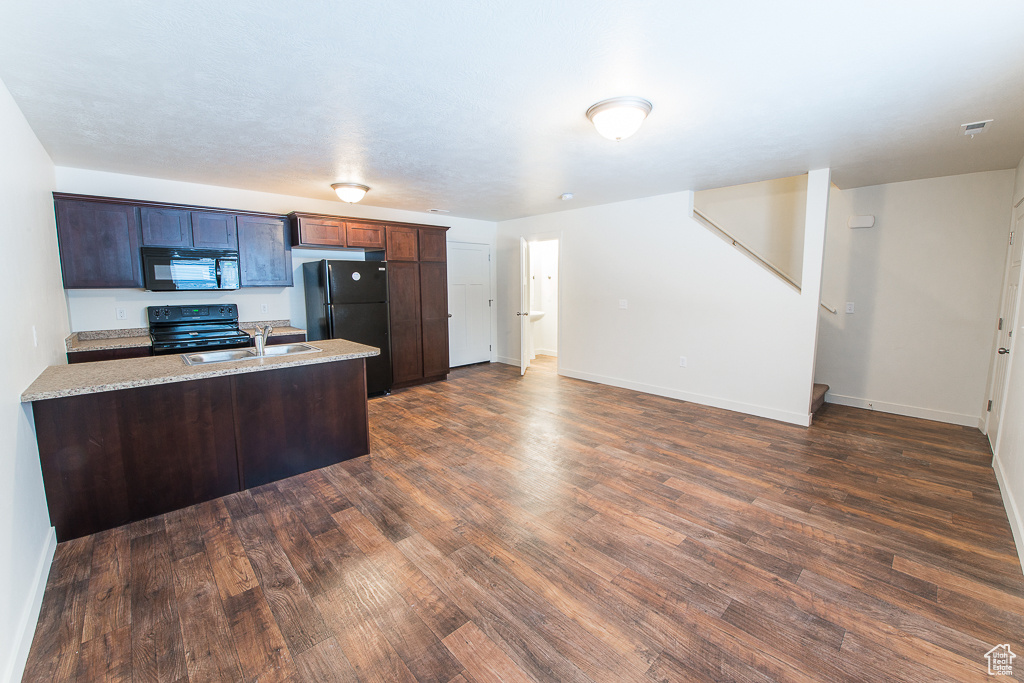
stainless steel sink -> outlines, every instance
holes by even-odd
[[[264,349],[264,356],[271,357],[275,357],[292,355],[306,353],[318,352],[322,350],[305,343],[294,343],[292,344],[286,344],[266,346]]]
[[[200,365],[214,363],[244,360],[252,360],[260,358],[252,348],[200,352],[181,355],[187,365]],[[279,357],[318,352],[323,349],[304,343],[267,346],[262,357]]]
[[[189,365],[196,365],[221,362],[235,361],[254,357],[251,349],[245,348],[240,349],[233,349],[214,351],[200,352],[182,355],[184,362]]]

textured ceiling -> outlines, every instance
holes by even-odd
[[[327,2],[92,0],[88,2],[1,0],[0,76],[56,164],[329,199],[331,182],[353,181],[372,186],[364,204],[413,210],[449,209],[453,215],[499,220],[688,189],[702,189],[796,174],[829,165],[840,188],[1016,166],[1024,153],[1024,1],[978,0],[972,3],[912,0],[721,2],[575,0]],[[616,144],[597,135],[584,113],[597,100],[625,94],[649,98],[655,109],[637,136]],[[959,135],[959,124],[992,118],[996,122],[975,140]],[[561,192],[575,192],[574,202],[559,201]]]

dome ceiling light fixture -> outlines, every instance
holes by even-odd
[[[355,183],[336,183],[331,185],[340,199],[345,202],[350,203],[357,203],[363,198],[370,188],[364,185]]]
[[[619,141],[629,137],[635,133],[652,110],[652,104],[648,100],[633,96],[624,96],[603,100],[591,106],[587,111],[586,115],[601,135],[612,140]]]

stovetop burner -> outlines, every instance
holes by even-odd
[[[201,305],[148,306],[148,318],[154,355],[200,351],[204,350],[243,347],[251,345],[251,337],[239,328],[237,304],[209,304]]]

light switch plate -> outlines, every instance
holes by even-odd
[[[260,308],[261,315],[262,314],[268,314],[269,312],[269,304],[267,303],[261,303]]]
[[[853,302],[846,302],[845,311],[848,314],[853,314],[855,311],[855,303]]]
[[[619,302],[619,308],[622,309],[628,309],[628,300],[624,299],[620,299]]]

